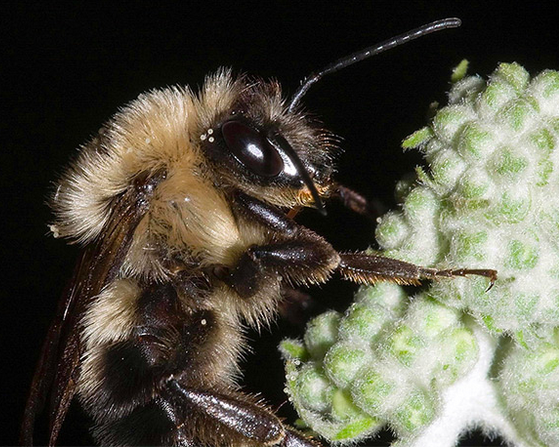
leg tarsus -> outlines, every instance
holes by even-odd
[[[461,277],[465,277],[469,275],[474,275],[486,277],[490,280],[490,284],[487,290],[488,291],[493,287],[497,279],[497,271],[489,269],[447,269],[441,270],[426,268],[422,268],[422,272],[424,277],[430,279],[437,279],[445,277],[448,278],[460,276]]]
[[[361,253],[345,253],[340,254],[341,260],[338,269],[343,278],[362,284],[372,284],[381,281],[390,281],[399,284],[417,284],[423,279],[432,279],[449,278],[459,276],[476,275],[489,278],[490,282],[489,290],[493,285],[497,278],[497,271],[488,269],[448,269],[440,270],[433,268],[427,268],[419,266],[406,262],[373,254]]]

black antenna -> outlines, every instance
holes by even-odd
[[[288,109],[291,113],[296,108],[301,98],[305,95],[312,85],[328,74],[333,73],[360,61],[420,37],[440,30],[459,27],[461,24],[461,20],[457,18],[446,18],[422,26],[382,42],[353,53],[338,60],[328,65],[320,71],[307,76],[302,82],[302,84],[294,94]]]

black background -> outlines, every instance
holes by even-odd
[[[2,243],[3,277],[2,297],[2,398],[1,445],[14,444],[30,377],[59,294],[70,274],[78,249],[46,235],[50,214],[45,202],[50,186],[72,153],[119,107],[147,89],[175,84],[201,85],[204,75],[222,66],[281,81],[287,93],[293,93],[302,77],[343,55],[438,18],[457,16],[463,20],[463,27],[424,38],[326,78],[304,98],[307,108],[320,114],[329,128],[344,137],[345,152],[339,162],[338,180],[389,207],[393,205],[392,192],[396,181],[422,160],[417,153],[400,151],[400,141],[425,123],[428,106],[434,99],[444,103],[451,69],[463,58],[471,60],[471,73],[489,74],[499,61],[521,63],[534,73],[545,68],[558,68],[559,13],[553,5],[546,9],[531,2],[377,2],[230,2],[226,5],[208,2],[154,2],[144,7],[129,3],[99,4],[75,1],[71,3],[24,3],[0,9],[1,137],[2,165]],[[255,353],[246,358],[247,389],[261,392],[276,407],[284,403],[282,365],[275,347],[285,332],[296,334],[294,327],[279,323],[255,342]],[[362,249],[372,242],[373,228],[368,222],[334,206],[326,219],[310,211],[303,217],[304,223],[324,235],[340,249]],[[311,293],[325,306],[344,309],[350,300],[352,288],[335,281]],[[80,423],[69,427],[63,441],[68,444],[88,443]],[[474,436],[462,444],[484,443],[499,445]],[[286,404],[280,410],[289,417]]]

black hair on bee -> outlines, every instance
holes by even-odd
[[[345,279],[367,284],[382,280],[414,285],[421,279],[479,274],[495,280],[494,270],[440,270],[425,268],[373,254],[337,252],[325,239],[291,219],[302,206],[323,209],[323,201],[335,197],[355,211],[367,214],[369,207],[360,195],[334,182],[332,178],[338,139],[300,109],[300,100],[313,83],[325,75],[428,32],[460,25],[456,18],[433,23],[337,61],[306,80],[288,103],[283,97],[278,83],[234,75],[225,68],[208,77],[198,94],[179,86],[145,93],[118,112],[82,150],[58,182],[51,204],[57,218],[51,227],[53,234],[81,244],[84,250],[50,330],[31,388],[22,428],[22,443],[32,445],[35,419],[50,393],[49,445],[55,445],[71,401],[76,397],[93,421],[93,438],[102,445],[254,446],[310,446],[318,443],[284,424],[265,404],[240,390],[238,360],[246,345],[242,330],[247,325],[258,326],[274,319],[287,287],[323,283],[336,271]]]

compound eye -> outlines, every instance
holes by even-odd
[[[280,155],[274,146],[264,137],[257,131],[242,122],[233,120],[222,123],[221,130],[225,143],[235,158],[251,171],[259,176],[268,177],[274,177],[281,173],[284,167],[283,161]]]

